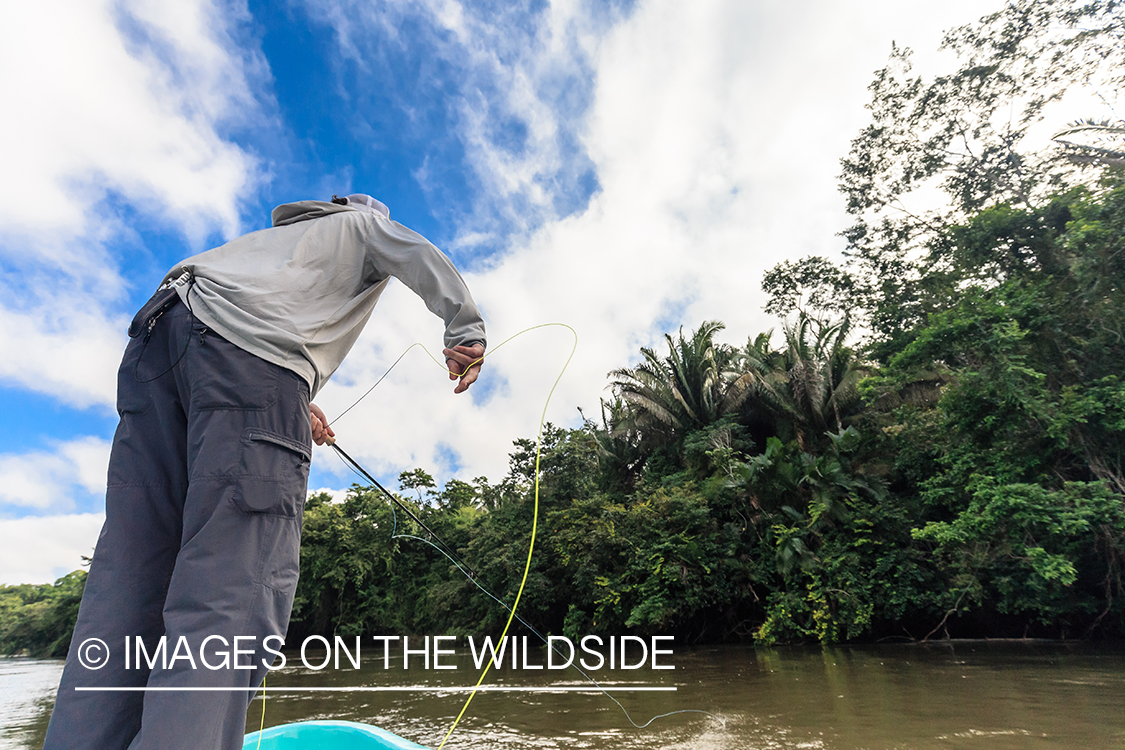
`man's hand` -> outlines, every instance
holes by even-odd
[[[310,404],[310,418],[312,429],[312,435],[314,442],[318,445],[324,445],[330,437],[334,439],[335,435],[334,430],[329,426],[327,418],[321,408],[315,404]]]
[[[471,384],[476,381],[483,361],[484,346],[478,343],[471,346],[458,345],[450,349],[444,349],[443,353],[446,357],[446,366],[449,371],[449,380],[460,380],[453,393],[461,393],[468,389]]]

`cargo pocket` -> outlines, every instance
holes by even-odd
[[[241,512],[293,517],[300,516],[304,504],[311,454],[310,448],[284,435],[258,428],[247,428],[242,433],[240,443],[241,455],[239,477],[231,500]]]

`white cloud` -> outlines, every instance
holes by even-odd
[[[442,452],[451,449],[460,452],[479,441],[491,442],[501,427],[498,422],[481,435],[478,421],[472,417],[474,389],[465,394],[453,395],[453,386],[440,366],[420,349],[412,349],[374,391],[334,426],[341,446],[378,477],[420,466],[448,473],[450,467]],[[317,402],[333,420],[378,380],[398,357],[417,341],[439,358],[443,331],[441,324],[407,288],[396,282],[389,286],[364,333],[328,387],[318,394]],[[366,481],[350,472],[328,448],[316,449],[318,467],[337,473],[343,485]],[[524,433],[512,430],[509,440]]]
[[[379,5],[353,0],[326,10],[319,4],[306,2],[310,18],[332,24],[341,53],[367,76],[380,81],[388,72],[381,64],[386,46],[411,45],[425,67],[436,60],[453,72],[442,80],[440,108],[451,111],[471,177],[479,187],[472,210],[463,211],[456,247],[471,247],[497,229],[503,234],[528,231],[557,216],[556,202],[573,203],[580,178],[590,166],[577,147],[576,130],[583,111],[574,103],[584,100],[591,78],[591,54],[596,45],[599,24],[607,22],[613,11],[604,3],[555,2],[534,11],[521,4],[476,6],[454,0],[405,0]],[[444,186],[432,177],[428,159],[413,175],[426,188],[438,194]],[[399,28],[409,26],[413,38],[403,39]]]
[[[31,517],[12,520],[0,518],[0,584],[48,583],[82,567],[82,556],[92,556],[105,515],[97,513],[63,515]]]
[[[663,331],[716,318],[728,323],[725,339],[736,343],[775,324],[762,311],[761,275],[781,259],[838,252],[843,246],[835,234],[849,224],[836,188],[838,161],[865,120],[866,86],[889,52],[892,39],[917,48],[920,68],[933,59],[942,29],[973,20],[981,13],[978,2],[906,7],[884,0],[855,5],[819,1],[796,17],[790,6],[717,0],[683,3],[666,0],[641,1],[626,20],[593,33],[592,5],[554,2],[537,20],[540,26],[522,53],[499,41],[504,27],[451,0],[434,1],[435,16],[466,50],[460,61],[479,96],[462,96],[464,132],[470,162],[499,198],[521,190],[527,204],[550,204],[543,176],[566,171],[551,140],[573,130],[596,168],[600,188],[583,211],[544,222],[528,237],[519,221],[506,227],[513,239],[506,255],[466,278],[486,316],[492,344],[529,325],[550,321],[569,322],[582,336],[577,356],[556,395],[547,419],[574,425],[578,405],[593,417],[609,370],[636,360],[638,346],[658,343]],[[460,473],[500,479],[512,438],[534,436],[544,399],[571,344],[559,329],[532,332],[503,351],[490,353],[483,376],[504,383],[485,405],[446,396],[420,365],[400,381],[389,379],[369,398],[367,424],[346,423],[357,454],[385,472],[421,465],[442,470],[440,446],[453,448],[466,466]],[[436,342],[440,333],[415,320],[426,315],[424,308],[388,297],[338,376],[363,386],[328,385],[320,398],[330,416],[361,393],[417,335]],[[585,112],[566,108],[550,97],[552,82],[571,80],[587,63],[596,77],[591,106]],[[527,122],[531,146],[510,160],[503,136],[483,127],[497,113]],[[464,236],[479,239],[470,223]]]
[[[105,495],[110,447],[109,441],[91,436],[58,443],[52,451],[35,451],[22,454],[0,454],[0,505],[39,509],[70,510],[73,506],[72,494],[77,488],[93,495]]]
[[[0,304],[0,349],[8,353],[0,362],[0,377],[29,390],[49,393],[62,402],[75,407],[107,406],[113,404],[115,396],[117,363],[125,346],[127,317],[107,315],[104,310],[90,309],[81,296],[56,298],[53,305],[45,300],[55,296],[45,292],[31,313]]]
[[[324,488],[314,489],[310,489],[307,494],[312,495],[324,493],[329,494],[331,503],[342,503],[347,497],[349,490],[345,489],[336,489],[325,487]]]
[[[219,222],[229,234],[238,230],[237,197],[253,182],[257,168],[252,158],[221,138],[215,128],[251,101],[242,54],[221,45],[228,42],[221,19],[228,6],[207,0],[189,3],[81,1],[58,4],[21,3],[6,9],[5,23],[0,26],[0,84],[10,116],[0,126],[4,142],[20,146],[6,150],[6,178],[0,185],[0,224],[7,228],[87,235],[94,207],[112,189],[188,230],[199,231],[203,223]],[[121,29],[123,21],[136,24],[149,38],[133,39]]]
[[[20,286],[4,283],[0,327],[8,353],[0,378],[78,406],[113,404],[112,365],[123,349],[121,307],[129,287],[118,271],[120,256],[105,249],[132,232],[113,202],[127,203],[141,215],[179,229],[194,243],[217,228],[229,236],[239,231],[239,199],[264,177],[255,158],[223,137],[223,130],[265,117],[253,90],[269,77],[259,53],[239,48],[231,31],[245,15],[244,5],[220,0],[168,3],[149,1],[76,0],[62,3],[18,3],[6,8],[0,31],[0,84],[9,116],[0,119],[0,142],[6,143],[4,177],[0,184],[0,258],[19,271]]]

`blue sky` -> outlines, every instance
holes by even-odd
[[[577,424],[578,406],[595,415],[608,370],[635,361],[639,346],[657,344],[664,331],[718,317],[735,343],[776,324],[761,311],[760,274],[782,259],[839,252],[847,218],[835,189],[836,164],[864,120],[865,87],[895,42],[918,49],[920,68],[934,63],[941,29],[971,21],[992,7],[985,2],[812,1],[795,17],[785,4],[742,0],[511,3],[432,0],[333,3],[202,0],[90,0],[66,5],[16,4],[0,31],[0,86],[8,113],[0,127],[6,147],[0,190],[0,392],[0,582],[43,582],[75,568],[93,546],[102,517],[105,467],[115,422],[114,381],[128,320],[175,261],[267,224],[271,207],[288,201],[367,191],[390,205],[392,217],[426,235],[461,267],[487,319],[493,343],[538,322],[567,322],[581,336],[577,355],[547,414],[557,424]],[[567,333],[554,327],[529,333],[488,359],[482,383],[456,399],[440,371],[417,350],[338,428],[348,451],[384,478],[420,465],[439,477],[503,476],[512,439],[534,436],[544,399],[571,346]],[[391,287],[351,356],[317,400],[331,416],[344,410],[415,340],[440,349],[441,326],[404,287]],[[317,451],[310,488],[343,489],[352,479],[328,453]]]

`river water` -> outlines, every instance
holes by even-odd
[[[597,671],[601,684],[614,687],[677,687],[675,692],[614,692],[626,711],[598,692],[494,692],[477,694],[446,747],[455,750],[486,748],[538,750],[547,748],[753,750],[804,748],[831,750],[917,750],[961,748],[1125,750],[1125,646],[993,641],[827,648],[677,647],[667,660],[675,670]],[[473,685],[477,673],[468,652],[445,658],[454,670],[415,669],[402,671],[400,654],[391,652],[392,669],[384,669],[381,648],[365,645],[361,669],[310,671],[292,654],[287,667],[270,675],[266,686],[319,687],[394,686],[413,690],[404,692],[318,692],[272,693],[264,703],[266,726],[316,717],[373,723],[436,749],[467,694],[413,689]],[[0,748],[39,748],[61,670],[60,661],[0,658]],[[555,688],[582,686],[583,678],[574,671],[494,669],[487,684]],[[257,699],[248,711],[248,730],[258,729],[264,701]],[[634,728],[660,714],[689,708],[712,713],[680,713],[654,720],[646,729]]]

